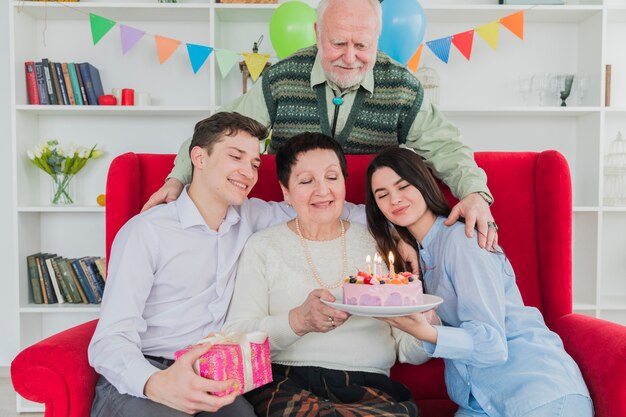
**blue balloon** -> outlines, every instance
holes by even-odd
[[[426,26],[426,19],[425,14],[421,6],[417,0],[386,0],[381,3],[382,9],[382,20],[383,22],[381,35],[379,39],[379,49],[387,54],[392,58],[404,65],[408,62],[422,42]]]

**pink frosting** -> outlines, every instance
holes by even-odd
[[[373,285],[363,284],[343,283],[342,287],[343,291],[343,304],[370,306],[395,306],[423,304],[423,291],[421,281],[417,280],[406,284],[395,284]]]

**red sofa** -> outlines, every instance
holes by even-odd
[[[548,325],[561,336],[567,350],[579,364],[594,401],[597,417],[626,417],[626,327],[605,321],[572,313],[572,203],[570,175],[566,160],[556,151],[547,151],[540,153],[476,153],[476,161],[488,174],[489,184],[496,201],[491,208],[500,228],[499,239],[514,267],[525,303],[536,307],[542,312]],[[89,415],[97,374],[88,364],[87,348],[96,324],[91,321],[48,338],[22,351],[14,360],[11,367],[12,381],[17,392],[25,398],[46,404],[45,417],[84,417]],[[172,166],[174,156],[127,153],[116,158],[111,164],[107,183],[106,238],[107,256],[116,233],[127,220],[139,212],[144,202],[162,183]],[[457,407],[448,399],[444,383],[442,360],[433,360],[421,366],[397,364],[392,370],[392,377],[405,383],[412,391],[424,417],[452,417]],[[364,200],[364,171],[371,156],[351,154],[348,158],[347,200],[358,203]],[[251,195],[274,201],[282,197],[276,178],[273,156],[264,156],[259,181]],[[446,188],[448,197],[453,200]]]

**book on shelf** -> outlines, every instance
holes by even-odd
[[[81,100],[83,105],[88,105],[88,102],[86,93],[83,80],[79,69],[78,64],[73,64],[74,68],[78,81],[81,94]]]
[[[86,93],[89,105],[98,105],[98,98],[104,93],[101,80],[98,69],[94,66],[87,62],[78,64],[85,88]]]
[[[100,275],[105,283],[106,283],[106,277],[107,279],[106,272],[106,258],[96,258],[95,260],[95,264]]]
[[[59,84],[61,91],[64,105],[68,105],[70,104],[63,74],[62,69],[61,63],[55,63],[55,67]]]
[[[57,99],[52,80],[52,77],[50,72],[49,61],[47,58],[42,58],[42,65],[44,73],[44,77],[45,79],[48,92],[49,100],[49,104],[53,105],[57,105],[58,103]]]
[[[64,104],[61,88],[60,88],[58,76],[56,71],[56,67],[55,63],[51,62],[49,62],[49,68],[52,80],[53,87],[57,98],[57,104],[62,105]]]
[[[79,260],[75,259],[70,259],[69,263],[73,269],[79,282],[82,287],[84,292],[87,299],[90,304],[96,304],[99,302],[96,297],[90,284],[79,262]]]
[[[62,63],[61,65],[67,92],[68,97],[70,106],[71,105],[76,105],[76,103],[73,88],[68,70],[68,64],[66,63]]]
[[[49,100],[48,91],[46,84],[43,68],[42,62],[35,62],[35,70],[40,104],[45,105],[49,104]]]
[[[38,92],[37,81],[35,70],[35,64],[32,60],[24,63],[25,67],[25,73],[26,83],[27,89],[28,103],[32,105],[36,105],[40,104],[39,96]]]
[[[68,261],[64,258],[60,258],[57,262],[58,267],[62,277],[65,280],[71,296],[73,303],[89,303],[83,292],[79,282],[74,273],[71,267],[68,267]]]
[[[49,254],[40,254],[35,257],[38,268],[38,271],[41,276],[43,280],[43,286],[42,293],[46,304],[55,304],[58,302],[53,285],[46,266],[45,257]]]
[[[65,298],[62,293],[60,283],[58,278],[57,280],[56,274],[52,266],[52,258],[57,254],[51,255],[49,254],[45,256],[45,266],[47,269],[48,274],[52,283],[55,295],[59,304],[65,303]]]
[[[61,288],[61,292],[66,302],[70,303],[81,302],[79,297],[77,302],[76,300],[71,292],[67,281],[61,273],[59,266],[59,264],[62,258],[60,256],[56,256],[51,260],[51,264],[54,271],[57,279]]]
[[[39,276],[35,259],[35,254],[27,256],[27,264],[29,280],[32,297],[34,304],[42,304],[43,302],[42,288],[41,288]]]
[[[78,263],[83,272],[97,303],[100,303],[103,292],[103,288],[101,288],[99,283],[97,279],[94,275],[89,263],[89,257],[77,259]]]
[[[82,95],[74,63],[68,63],[67,65],[69,76],[71,83],[75,101],[75,105],[83,105]]]

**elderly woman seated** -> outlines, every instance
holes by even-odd
[[[345,201],[346,160],[339,144],[323,134],[307,133],[293,137],[276,154],[277,173],[285,199],[298,214],[295,219],[259,232],[250,237],[240,259],[235,289],[224,330],[246,332],[260,330],[268,333],[272,352],[274,382],[246,394],[258,415],[275,416],[334,414],[345,416],[418,416],[418,410],[407,388],[389,378],[390,369],[396,360],[417,364],[425,362],[427,358],[420,341],[382,321],[373,318],[352,316],[324,304],[321,300],[335,301],[339,297],[344,277],[362,267],[367,255],[376,253],[376,244],[365,226],[348,222],[340,218]]]

